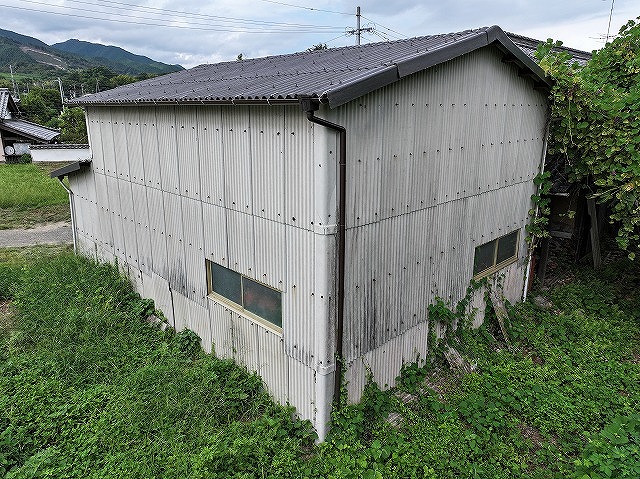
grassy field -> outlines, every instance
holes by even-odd
[[[43,223],[62,221],[70,221],[68,195],[56,179],[49,178],[49,174],[53,167],[49,165],[43,166],[32,164],[0,164],[0,229],[27,228]]]
[[[383,392],[370,383],[360,404],[344,406],[333,414],[333,430],[325,443],[315,447],[309,424],[292,419],[292,410],[273,404],[258,377],[229,362],[203,354],[193,333],[158,332],[141,320],[151,310],[149,302],[140,299],[113,266],[98,265],[56,249],[41,248],[37,250],[5,250],[0,261],[0,477],[16,478],[379,478],[576,478],[640,478],[640,266],[626,260],[612,263],[596,274],[588,268],[573,271],[572,281],[543,292],[547,304],[526,303],[512,308],[507,326],[511,344],[509,348],[492,318],[479,330],[462,329],[451,341],[477,368],[468,374],[451,371],[438,353],[427,368],[406,365],[397,388]]]

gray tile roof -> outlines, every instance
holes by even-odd
[[[318,98],[333,108],[414,73],[491,44],[498,46],[541,85],[549,84],[543,71],[509,39],[499,27],[494,26],[448,34],[427,36],[408,39],[245,60],[201,66],[78,98],[68,103],[83,105],[99,104],[166,103],[193,103],[292,102],[306,96]]]
[[[47,142],[52,140],[60,134],[60,131],[49,128],[30,122],[22,120],[2,120],[0,123],[0,128],[6,130],[10,131],[34,140]]]
[[[506,32],[507,35],[511,40],[517,46],[528,56],[535,61],[535,52],[539,44],[544,43],[543,41],[508,32]],[[591,59],[593,53],[563,46],[562,46],[554,49],[556,51],[562,51],[571,55],[572,60],[583,66]]]
[[[17,112],[17,108],[11,96],[10,91],[6,88],[0,88],[0,120],[4,119],[8,119],[12,118],[12,114]]]

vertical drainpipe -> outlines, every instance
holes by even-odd
[[[343,353],[344,308],[345,292],[345,271],[346,203],[346,128],[342,126],[314,116],[314,112],[319,109],[319,100],[311,97],[300,97],[300,104],[310,122],[315,123],[335,131],[339,133],[338,180],[337,257],[337,278],[336,305],[337,309],[336,320],[336,366],[333,397],[335,406],[339,405],[341,383],[342,379]]]
[[[74,196],[72,190],[65,185],[63,181],[63,177],[58,177],[59,182],[68,193],[70,206],[71,220],[72,235],[73,241],[74,254],[77,254],[77,244],[75,222],[75,211]]]

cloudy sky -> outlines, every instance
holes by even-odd
[[[38,38],[49,44],[73,38],[118,46],[163,62],[191,67],[199,64],[234,60],[240,52],[247,58],[300,51],[319,43],[325,43],[330,47],[355,44],[356,38],[348,32],[356,28],[356,3],[334,0],[212,0],[205,2],[170,0],[0,0],[2,28]],[[628,19],[640,17],[640,2],[636,0],[614,0],[610,28],[609,24],[612,0],[422,0],[361,0],[361,28],[368,29],[362,36],[362,43],[457,31],[484,26],[498,25],[505,30],[540,39],[552,38],[561,40],[568,46],[585,50],[602,48],[608,29],[613,36]]]

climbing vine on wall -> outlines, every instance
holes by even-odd
[[[552,121],[550,131],[549,153],[565,155],[571,179],[584,185],[587,189],[587,194],[610,207],[610,220],[617,228],[617,243],[633,260],[640,247],[640,114],[640,25],[638,21],[630,20],[620,31],[618,36],[599,51],[594,52],[592,59],[583,67],[571,62],[568,54],[564,52],[554,52],[554,48],[562,43],[550,41],[539,47],[536,54],[541,66],[556,82],[551,92],[552,107]]]
[[[536,238],[549,237],[549,233],[547,228],[549,223],[550,207],[550,200],[549,195],[552,185],[550,172],[539,173],[533,181],[537,187],[537,192],[531,198],[534,206],[529,212],[531,219],[530,223],[526,225],[527,237],[527,242],[533,247]]]

